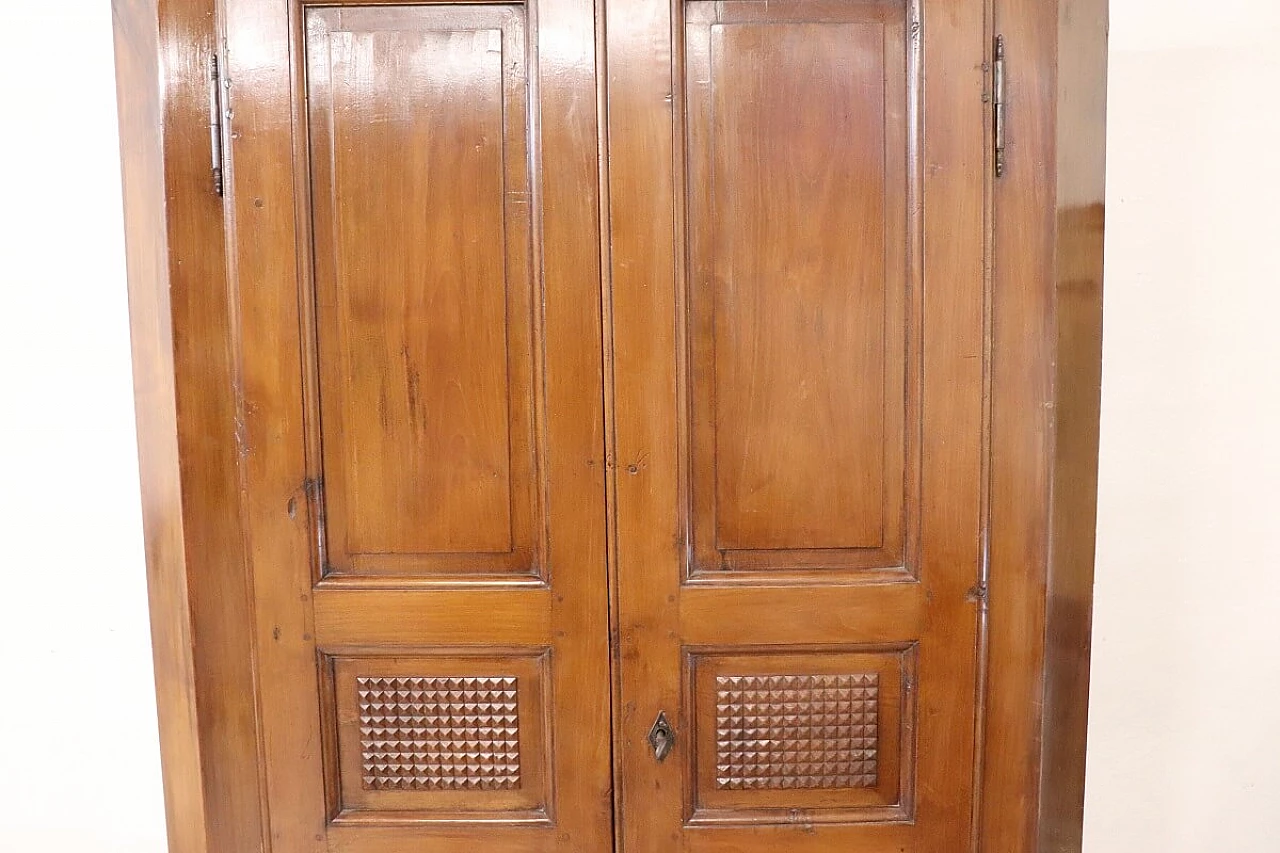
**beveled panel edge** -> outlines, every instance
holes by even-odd
[[[787,566],[738,569],[707,570],[694,568],[681,580],[682,585],[692,587],[706,587],[748,585],[757,586],[868,586],[898,583],[919,583],[918,577],[905,565],[886,560],[863,568],[841,566],[804,568],[791,565]]]
[[[300,8],[322,8],[400,6],[502,6],[522,7],[526,5],[526,0],[294,0]]]
[[[556,825],[546,809],[516,810],[506,812],[482,813],[476,812],[420,812],[408,811],[392,813],[388,812],[373,813],[369,810],[355,809],[343,809],[330,818],[329,825],[360,828],[381,827],[431,827],[443,825],[458,825],[550,827]]]
[[[331,572],[315,584],[315,590],[454,590],[508,588],[513,589],[550,589],[550,583],[540,576],[532,574],[490,574],[486,573],[466,574],[441,573],[429,575],[365,575]]]

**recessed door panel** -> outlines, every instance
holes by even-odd
[[[914,376],[909,376],[907,341],[918,333],[917,316],[908,318],[906,6],[900,4],[726,3],[695,0],[685,5],[685,77],[688,346],[694,575],[728,571],[905,571],[905,546],[914,485],[904,422],[909,411],[916,416]]]
[[[524,15],[519,7],[496,5],[391,10],[366,8],[316,9],[307,13],[307,103],[310,140],[318,403],[323,463],[325,574],[538,574],[535,532],[539,516],[534,430],[534,325],[527,153],[528,120]]]

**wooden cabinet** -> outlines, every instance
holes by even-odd
[[[543,0],[454,3],[276,0],[118,0],[115,7],[140,440],[171,848],[176,852],[387,853],[489,849],[499,853],[1014,852],[1078,850],[1083,768],[1098,386],[1105,5],[1099,0]]]

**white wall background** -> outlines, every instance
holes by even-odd
[[[1280,4],[1268,0],[1113,0],[1104,408],[1097,597],[1086,850],[1090,853],[1271,853],[1280,850],[1280,477],[1280,159]],[[0,853],[162,853],[164,846],[133,431],[109,10],[107,0],[1,1],[8,37],[0,59],[0,558]]]
[[[1280,4],[1272,0],[1112,0],[1102,446],[1090,741],[1086,809],[1087,853],[1276,853],[1280,846],[1280,495],[1280,204]]]
[[[110,9],[108,0],[0,1],[6,36],[0,61],[0,544],[0,853],[161,853],[165,846],[143,557],[131,383]]]

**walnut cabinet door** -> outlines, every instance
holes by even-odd
[[[233,256],[243,403],[243,482],[257,619],[262,763],[272,853],[346,853],[604,851],[613,848],[609,622],[594,12],[586,0],[439,3],[230,0],[225,4]]]
[[[955,853],[970,849],[974,798],[978,620],[983,602],[984,398],[988,157],[984,61],[990,52],[985,3],[973,0],[611,0],[608,9],[610,209],[620,708],[618,750],[622,850],[703,853]],[[639,733],[661,713],[674,731],[670,753],[661,763]]]
[[[982,605],[987,229],[986,5],[979,0],[546,0],[462,3],[226,0],[227,211],[241,416],[237,435],[254,616],[264,810],[273,853],[456,851],[600,853],[958,853],[970,844],[974,796],[978,621]]]

